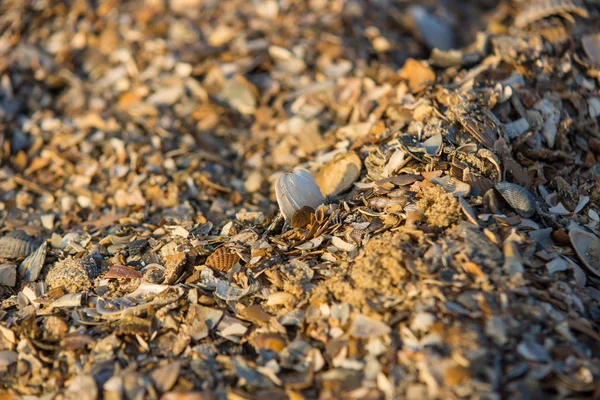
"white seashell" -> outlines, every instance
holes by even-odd
[[[405,164],[405,153],[402,149],[397,149],[392,155],[384,168],[383,175],[385,177],[390,177],[397,169],[401,167],[401,165]]]
[[[279,205],[280,209],[286,220],[290,220],[294,212],[304,206],[308,206],[316,209],[320,205],[324,203],[324,198],[318,185],[310,173],[304,169],[300,169],[291,173],[284,174],[277,180],[275,188],[277,201]]]
[[[357,246],[353,244],[349,243],[338,237],[333,236],[335,237],[332,237],[331,242],[334,246],[340,250],[344,251],[349,252],[356,250]]]
[[[571,212],[565,208],[563,204],[559,202],[556,206],[549,208],[549,211],[555,214],[560,215],[566,215],[571,214]]]
[[[583,196],[581,197],[580,197],[577,205],[574,211],[574,214],[577,214],[582,211],[585,206],[586,206],[590,199],[589,196]]]

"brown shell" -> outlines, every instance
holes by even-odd
[[[238,262],[240,258],[237,254],[225,247],[219,247],[208,257],[206,261],[206,265],[214,269],[224,272],[228,271]]]
[[[311,222],[311,218],[314,214],[314,209],[308,206],[304,206],[298,210],[294,212],[291,218],[291,228],[301,228],[307,226]]]
[[[118,265],[113,265],[110,269],[104,276],[104,278],[129,278],[127,279],[141,278],[142,274],[134,269],[130,267]]]
[[[0,257],[5,258],[16,258],[28,256],[40,246],[40,243],[22,230],[17,230],[9,233],[0,239]]]
[[[575,14],[584,18],[588,18],[589,16],[588,12],[583,3],[582,0],[542,0],[538,1],[528,1],[515,18],[514,25],[519,28],[522,28],[533,22],[553,15],[557,15],[569,13]]]

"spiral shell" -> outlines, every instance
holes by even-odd
[[[324,202],[324,198],[319,187],[310,173],[304,169],[300,169],[291,173],[284,174],[277,180],[275,189],[278,204],[282,213],[287,220],[290,220],[294,212],[305,206],[316,208]]]
[[[41,244],[22,230],[17,230],[9,233],[0,239],[0,257],[5,258],[18,258],[27,256],[37,249]]]
[[[507,182],[500,182],[495,185],[496,189],[513,209],[521,216],[527,218],[531,217],[536,212],[536,203],[535,198],[527,189],[515,184]]]
[[[222,272],[227,272],[239,261],[240,257],[234,252],[225,247],[219,247],[208,257],[205,264],[210,267],[214,269],[218,270]]]

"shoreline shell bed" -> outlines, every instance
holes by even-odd
[[[596,2],[583,0],[378,2],[325,0],[307,2],[170,0],[85,2],[71,1],[0,2],[0,349],[0,391],[12,399],[35,395],[43,398],[284,399],[370,399],[600,397],[600,283],[598,263],[600,184],[600,10]],[[278,213],[275,185],[282,174],[301,168],[318,178],[326,197],[322,205],[308,204],[287,221]]]

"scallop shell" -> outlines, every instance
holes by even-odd
[[[294,212],[305,206],[316,208],[324,202],[324,198],[319,187],[310,173],[302,168],[296,171],[282,175],[277,181],[275,189],[278,204],[282,213],[287,220],[291,219]]]
[[[25,282],[29,282],[37,280],[43,267],[47,251],[47,243],[43,242],[35,252],[31,253],[28,257],[24,259],[19,268],[20,274]]]
[[[0,257],[5,258],[18,258],[27,256],[40,246],[40,243],[22,230],[17,230],[9,233],[0,239]]]
[[[600,238],[593,234],[580,229],[574,229],[569,232],[569,237],[576,253],[586,268],[592,273],[598,277],[600,277]]]
[[[315,179],[321,191],[325,196],[332,195],[336,195],[345,191],[350,188],[360,175],[362,167],[362,162],[356,153],[351,152],[338,155],[322,167]]]
[[[227,272],[239,261],[240,257],[235,253],[231,251],[225,247],[219,247],[208,257],[205,264],[212,268],[223,272]]]
[[[514,210],[521,216],[527,218],[531,217],[536,212],[536,203],[535,198],[527,189],[515,184],[507,182],[500,182],[495,185],[496,189]]]

